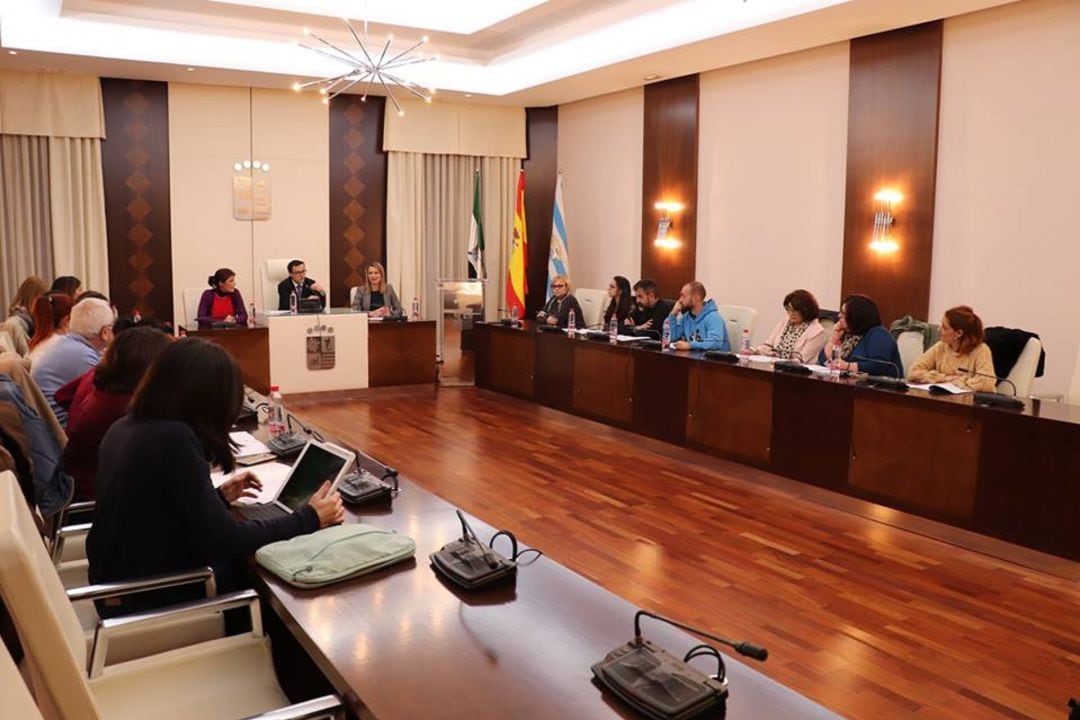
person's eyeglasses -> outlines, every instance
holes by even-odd
[[[566,285],[562,283],[555,283],[551,286],[554,288],[562,288],[566,287]]]
[[[294,270],[291,274],[295,276],[301,276],[306,275],[306,270]]]

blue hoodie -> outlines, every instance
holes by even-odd
[[[692,350],[711,350],[730,351],[730,345],[727,334],[726,324],[718,312],[714,300],[710,299],[705,303],[699,316],[694,316],[691,312],[687,311],[672,317],[671,328],[671,341],[687,340]]]

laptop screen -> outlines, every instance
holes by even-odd
[[[348,460],[326,450],[312,442],[300,456],[278,498],[279,502],[295,512],[299,510],[319,488],[325,482],[334,480]]]

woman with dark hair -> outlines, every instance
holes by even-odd
[[[783,301],[783,306],[787,314],[776,326],[765,343],[752,350],[756,354],[796,360],[801,363],[814,361],[825,344],[826,334],[818,319],[819,306],[815,297],[808,290],[798,289],[788,294]]]
[[[57,276],[54,280],[49,290],[51,292],[59,292],[70,296],[73,300],[78,298],[82,284],[80,278],[73,276]]]
[[[20,285],[12,299],[8,309],[8,316],[0,326],[0,330],[6,331],[11,343],[11,348],[21,356],[25,356],[29,350],[28,344],[30,339],[34,334],[35,326],[32,314],[35,301],[48,290],[48,286],[42,278],[33,275],[26,278]]]
[[[615,276],[609,284],[608,295],[611,299],[604,313],[604,329],[609,326],[613,315],[620,326],[625,324],[634,306],[634,298],[629,280],[622,276]]]
[[[109,428],[126,413],[136,387],[159,354],[172,342],[172,337],[153,327],[137,327],[118,333],[108,347],[100,364],[56,391],[54,398],[68,413],[68,443],[64,449],[63,468],[74,480],[74,501],[94,500],[94,485],[98,461],[98,447]]]
[[[996,381],[991,350],[983,341],[984,337],[983,323],[970,306],[956,306],[945,311],[940,327],[940,341],[924,353],[911,367],[908,374],[908,380],[921,383],[950,383],[975,391],[993,392],[996,388]]]
[[[235,564],[269,542],[284,540],[344,521],[341,498],[325,483],[298,512],[266,521],[239,521],[228,511],[229,502],[255,495],[260,482],[250,473],[238,474],[215,491],[210,480],[210,465],[219,465],[227,473],[235,468],[229,432],[243,402],[243,384],[236,364],[222,347],[198,338],[185,338],[170,344],[156,360],[136,390],[130,413],[113,424],[101,444],[96,482],[97,502],[93,526],[87,539],[90,581],[98,584],[213,565],[219,590],[232,590],[241,586]],[[186,586],[126,597],[118,605],[100,606],[98,610],[112,616],[192,599],[201,593]]]
[[[834,327],[832,335],[819,356],[819,364],[832,364],[839,370],[852,373],[863,372],[874,375],[898,378],[902,377],[902,362],[895,339],[881,323],[880,314],[876,303],[869,297],[859,294],[852,294],[845,299],[841,307],[839,319]],[[833,361],[834,350],[839,350],[839,359]]]
[[[211,329],[215,323],[223,323],[227,325],[246,325],[248,317],[243,298],[236,286],[236,273],[228,268],[221,268],[208,278],[209,289],[205,290],[200,299],[196,318],[200,329]]]
[[[35,360],[43,355],[47,349],[56,343],[67,331],[74,300],[70,295],[60,292],[51,291],[36,299],[33,310],[35,331],[28,344],[28,357]]]

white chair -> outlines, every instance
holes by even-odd
[[[24,720],[41,720],[42,716],[31,695],[11,656],[5,648],[0,647],[0,717]]]
[[[610,301],[606,290],[596,289],[580,288],[573,292],[582,309],[583,317],[578,327],[598,327],[602,321],[603,313]]]
[[[288,263],[294,258],[277,258],[275,259],[267,259],[264,264],[261,278],[263,305],[262,310],[278,310],[279,301],[277,287],[280,282],[289,276]]]
[[[355,300],[361,289],[360,286],[354,286],[350,288],[349,292],[348,305],[351,309],[354,305]]]
[[[27,664],[34,694],[45,717],[70,719],[189,718],[232,720],[262,714],[290,705],[275,678],[268,639],[263,635],[257,594],[250,590],[192,602],[170,608],[99,622],[89,651],[69,596],[61,585],[12,472],[0,473],[0,595],[14,622],[27,655]],[[224,637],[117,664],[105,665],[110,642],[129,633],[172,626],[200,616],[215,615],[233,608],[248,608],[253,630],[247,634]],[[303,713],[274,714],[275,718],[327,717],[341,707],[335,698],[328,697],[302,704]],[[87,588],[82,596],[99,597],[111,588]]]
[[[1034,379],[1042,349],[1041,341],[1036,338],[1030,338],[1007,377],[1009,382],[999,382],[997,386],[998,393],[1010,394],[1015,386],[1015,396],[1024,399],[1031,395],[1031,387]]]
[[[910,330],[901,332],[897,339],[897,343],[902,363],[904,376],[906,377],[911,367],[924,353],[924,333]]]
[[[1080,346],[1078,346],[1072,377],[1069,388],[1064,398],[1064,402],[1071,404],[1076,404],[1080,405]]]
[[[758,313],[756,309],[742,306],[720,305],[717,309],[720,315],[724,319],[730,345],[733,351],[738,351],[742,346],[743,329],[748,330],[751,343],[753,343],[753,334]]]
[[[190,329],[197,327],[198,306],[203,292],[201,289],[185,288],[182,292],[182,298],[184,310],[184,322],[186,327]]]

